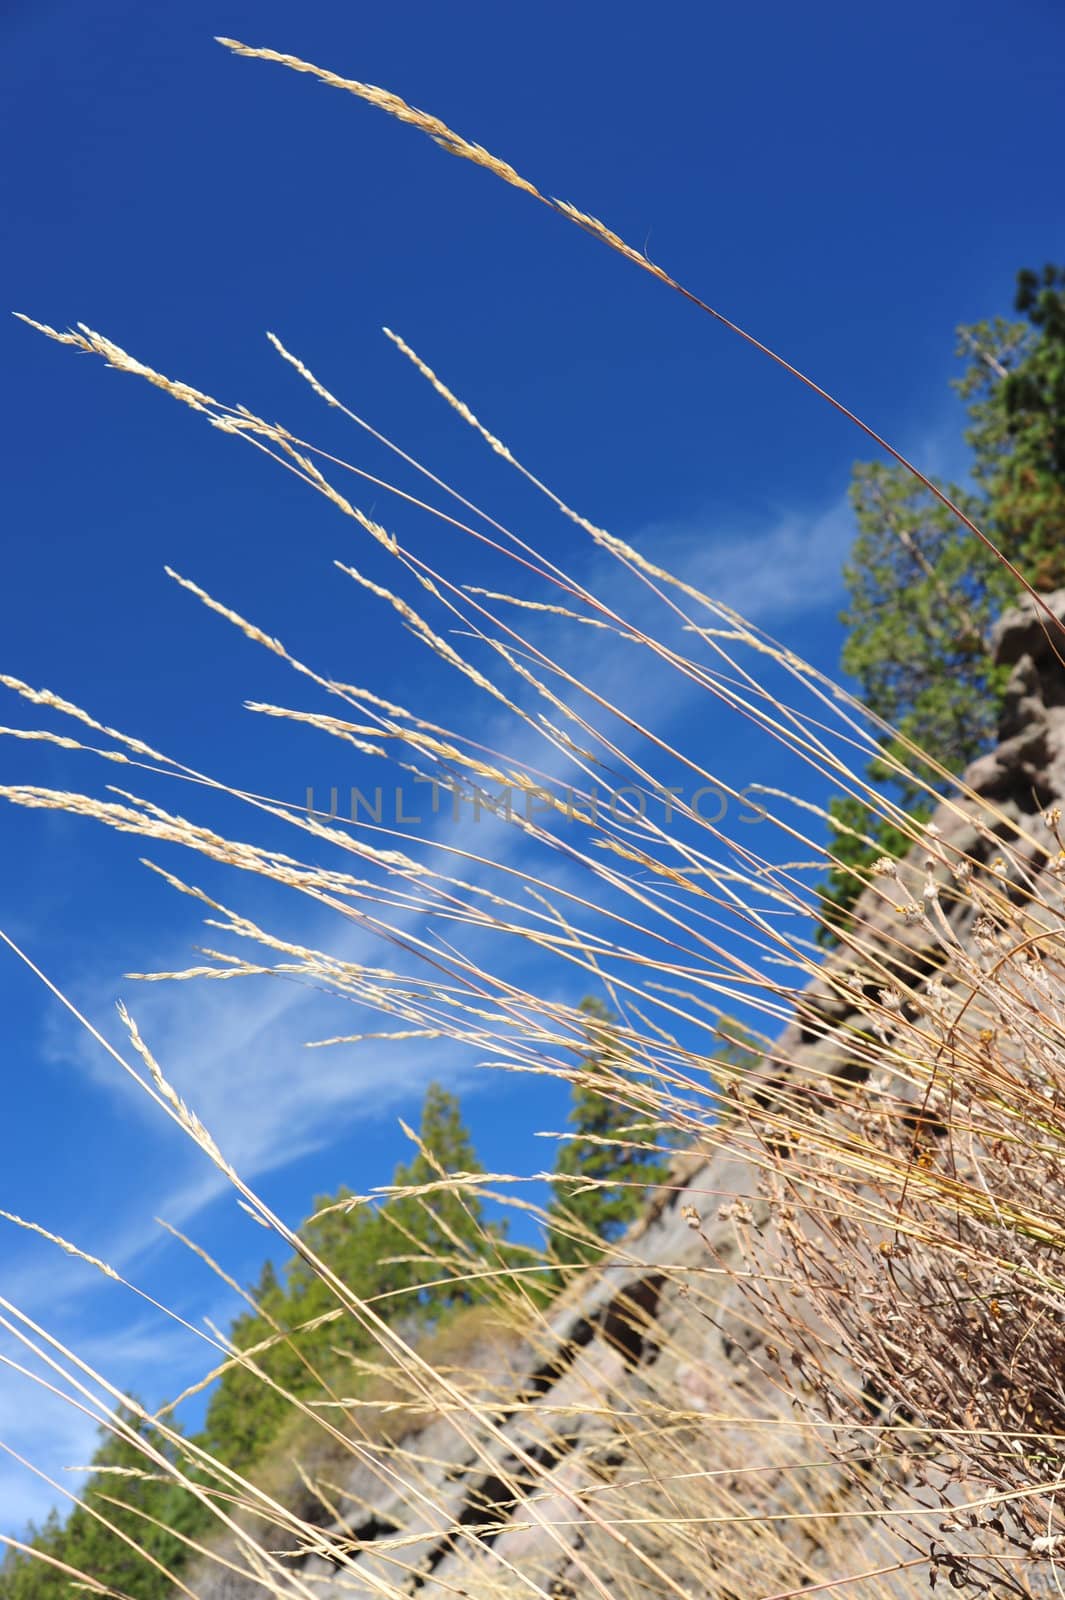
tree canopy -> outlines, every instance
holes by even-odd
[[[573,1134],[560,1148],[552,1187],[554,1191],[552,1245],[561,1262],[590,1262],[602,1253],[597,1241],[612,1242],[641,1214],[647,1187],[664,1180],[669,1167],[658,1146],[656,1134],[622,1097],[639,1074],[617,1033],[618,1019],[598,999],[588,997],[579,1006],[585,1021],[585,1041],[580,1051],[581,1070],[573,1084],[569,1123]]]
[[[413,1336],[435,1327],[473,1300],[473,1273],[506,1259],[502,1226],[485,1218],[481,1198],[469,1189],[460,1196],[445,1189],[371,1204],[343,1186],[336,1194],[320,1196],[299,1232],[300,1241],[361,1301],[372,1301],[379,1314]],[[291,1396],[314,1399],[342,1379],[345,1394],[354,1388],[349,1357],[371,1351],[372,1339],[303,1254],[295,1254],[279,1272],[267,1261],[243,1311],[230,1326],[229,1340],[244,1357],[228,1366],[212,1390],[203,1429],[194,1441],[221,1463],[246,1475],[264,1460],[292,1410]],[[200,1500],[151,1463],[133,1439],[138,1435],[168,1460],[175,1460],[175,1448],[131,1410],[123,1416],[124,1433],[105,1432],[79,1506],[63,1522],[54,1514],[28,1537],[41,1552],[93,1576],[134,1600],[163,1600],[174,1592],[168,1572],[178,1572],[188,1556],[185,1538],[201,1537],[212,1525],[211,1514]],[[416,1157],[395,1169],[393,1185],[396,1189],[429,1186],[450,1174],[482,1171],[456,1096],[431,1083],[423,1102]],[[67,1600],[71,1579],[56,1567],[11,1551],[0,1565],[0,1600]]]
[[[54,1511],[32,1539],[43,1554],[101,1580],[133,1600],[156,1600],[173,1592],[170,1575],[181,1567],[188,1551],[184,1541],[201,1530],[207,1517],[201,1503],[147,1456],[133,1440],[139,1438],[166,1461],[178,1462],[179,1452],[130,1406],[119,1412],[119,1432],[104,1430],[92,1464],[94,1469],[80,1497],[81,1501],[62,1522]],[[4,1600],[69,1600],[72,1579],[58,1567],[11,1551],[0,1567],[0,1593]]]
[[[900,465],[880,462],[856,465],[850,490],[858,530],[844,574],[849,603],[841,618],[847,630],[841,663],[872,712],[896,730],[883,738],[866,775],[916,821],[924,820],[950,779],[994,742],[1006,676],[990,659],[990,637],[995,620],[1018,592],[1016,580],[1002,563]],[[967,407],[969,423],[964,436],[972,452],[971,486],[940,485],[1039,593],[1065,584],[1065,269],[1049,266],[1040,273],[1021,271],[1014,304],[1023,321],[992,320],[958,328],[958,354],[967,364],[955,386]],[[833,943],[875,857],[900,854],[909,844],[904,830],[876,816],[863,799],[839,795],[829,808],[837,828],[829,844],[837,859],[822,890],[822,943]],[[931,763],[914,758],[913,746],[928,753]],[[899,773],[903,762],[918,780]]]

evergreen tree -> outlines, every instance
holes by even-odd
[[[476,1299],[476,1284],[462,1274],[500,1266],[503,1229],[485,1221],[481,1198],[468,1192],[462,1198],[443,1189],[420,1198],[402,1195],[383,1204],[357,1202],[352,1190],[343,1186],[333,1195],[319,1196],[299,1233],[308,1250],[361,1301],[372,1301],[378,1314],[415,1332]],[[241,1351],[270,1341],[270,1347],[253,1358],[258,1372],[237,1364],[222,1376],[208,1406],[204,1442],[218,1458],[242,1471],[261,1459],[291,1409],[285,1395],[318,1396],[324,1382],[351,1391],[345,1358],[369,1350],[374,1340],[356,1316],[346,1312],[329,1282],[300,1254],[288,1262],[281,1283],[268,1263],[253,1297],[260,1311],[244,1313],[233,1325],[230,1336]],[[419,1136],[422,1148],[410,1163],[397,1165],[391,1183],[399,1189],[438,1182],[442,1173],[482,1171],[456,1096],[431,1083],[422,1106]]]
[[[987,549],[901,467],[869,463],[856,466],[851,493],[859,529],[845,575],[850,604],[841,617],[848,630],[842,661],[868,706],[903,736],[887,741],[866,775],[919,822],[929,815],[935,802],[920,785],[895,773],[895,760],[910,765],[935,793],[945,790],[949,781],[908,753],[909,739],[951,774],[957,774],[994,739],[1006,674],[992,666],[988,652],[992,625],[1016,591],[1015,580]],[[956,386],[968,405],[975,493],[951,486],[947,491],[1039,592],[1065,584],[1065,270],[1047,266],[1042,275],[1020,273],[1015,305],[1026,321],[995,320],[959,329],[959,352],[969,363]],[[840,826],[828,843],[841,864],[831,869],[821,895],[821,943],[832,944],[862,886],[866,869],[877,856],[904,853],[907,836],[851,795],[833,799],[829,813]]]
[[[384,1259],[388,1251],[377,1208],[370,1203],[357,1201],[353,1191],[343,1185],[334,1196],[317,1196],[313,1211],[298,1232],[310,1251],[359,1300],[369,1299],[397,1286]],[[341,1307],[332,1286],[301,1255],[292,1258],[286,1273],[286,1292],[283,1308],[286,1325],[295,1329]],[[314,1366],[330,1365],[329,1351],[365,1347],[370,1338],[358,1321],[346,1313],[340,1318],[295,1334],[292,1346]],[[307,1384],[295,1374],[292,1380],[301,1388]]]
[[[752,1071],[760,1065],[764,1057],[765,1047],[750,1030],[735,1018],[722,1014],[719,1018],[715,1033],[722,1043],[713,1051],[712,1063],[721,1064],[744,1071]]]
[[[434,1322],[455,1308],[471,1304],[477,1297],[477,1283],[463,1275],[481,1268],[496,1271],[503,1260],[504,1227],[486,1221],[482,1198],[470,1188],[459,1193],[442,1189],[423,1197],[394,1199],[380,1214],[386,1231],[391,1230],[396,1254],[421,1255],[405,1268],[409,1281],[420,1286],[416,1303],[420,1316]],[[483,1172],[456,1097],[437,1084],[430,1084],[423,1104],[419,1138],[421,1148],[409,1164],[398,1166],[393,1179],[394,1186],[415,1187],[439,1182],[442,1175]]]
[[[815,939],[824,947],[830,948],[838,942],[838,928],[849,926],[851,910],[862,888],[871,865],[881,856],[900,857],[909,849],[910,840],[907,834],[854,797],[849,795],[832,797],[828,808],[833,825],[828,846],[840,864],[831,866],[819,891],[819,924]],[[931,802],[923,798],[910,805],[909,816],[918,824],[927,820],[933,808]]]
[[[31,1532],[32,1543],[43,1552],[137,1600],[164,1600],[174,1592],[167,1572],[177,1572],[186,1558],[185,1538],[196,1538],[210,1522],[210,1514],[198,1499],[178,1485],[128,1438],[107,1429],[93,1458],[93,1472],[80,1496],[84,1504],[73,1509],[64,1524],[53,1511],[40,1531]],[[0,1570],[0,1595],[5,1600],[69,1600],[72,1580],[60,1570],[30,1556],[10,1555]],[[127,1428],[172,1463],[176,1450],[153,1428],[127,1409],[120,1414]],[[105,1517],[113,1526],[107,1528],[99,1517]]]
[[[203,1444],[219,1460],[241,1471],[259,1456],[278,1430],[288,1407],[282,1395],[248,1366],[235,1364],[222,1376],[212,1394],[205,1421]],[[235,1318],[228,1335],[239,1351],[250,1352],[263,1343],[275,1339],[277,1326],[285,1327],[286,1299],[271,1263],[265,1264],[253,1296],[258,1312],[248,1311]],[[267,1350],[249,1357],[256,1367],[283,1386],[291,1378],[290,1355],[277,1343]]]
[[[442,1190],[422,1197],[401,1196],[385,1205],[361,1203],[343,1186],[334,1196],[321,1196],[299,1234],[306,1247],[361,1300],[373,1300],[382,1318],[428,1328],[476,1298],[476,1284],[463,1275],[481,1266],[494,1270],[507,1261],[504,1229],[484,1217],[481,1198]],[[325,1383],[352,1388],[345,1357],[372,1348],[372,1336],[341,1305],[332,1288],[301,1254],[287,1263],[281,1279],[268,1261],[251,1296],[255,1306],[234,1319],[229,1337],[241,1352],[268,1345],[252,1357],[256,1370],[236,1363],[221,1377],[212,1395],[199,1443],[221,1462],[245,1474],[260,1464],[292,1409],[285,1395],[318,1398]],[[107,1432],[93,1459],[93,1471],[82,1497],[166,1568],[177,1573],[187,1557],[185,1538],[196,1538],[212,1525],[211,1512],[154,1466],[129,1439]],[[64,1522],[53,1512],[40,1530],[31,1529],[26,1542],[137,1600],[163,1600],[175,1591],[165,1574],[87,1511],[76,1507]],[[456,1097],[432,1083],[422,1105],[419,1154],[393,1173],[396,1188],[437,1183],[441,1174],[482,1171]],[[0,1600],[67,1600],[71,1580],[43,1562],[10,1551],[0,1565]],[[124,1416],[128,1427],[173,1461],[173,1447],[131,1411]]]
[[[0,1566],[0,1600],[69,1600],[71,1579],[45,1562],[9,1547]],[[64,1560],[64,1529],[57,1512],[53,1508],[40,1529],[31,1524],[23,1536],[23,1542],[32,1546],[44,1555]]]
[[[905,740],[912,740],[950,771],[958,771],[980,752],[994,734],[1001,684],[995,681],[987,652],[992,622],[1016,585],[990,552],[963,529],[952,514],[901,469],[866,463],[855,468],[851,494],[859,530],[844,575],[851,603],[842,617],[848,632],[842,658],[843,669],[859,684],[865,702],[904,737],[884,744],[885,759],[876,764],[875,777],[889,779],[892,759],[914,765]],[[924,790],[902,777],[894,779],[901,805],[921,800]],[[978,520],[981,507],[954,485],[947,492]],[[935,770],[918,764],[918,775],[937,785]]]
[[[554,1198],[550,1211],[557,1223],[549,1231],[553,1251],[563,1262],[595,1260],[602,1252],[589,1240],[570,1238],[572,1225],[608,1243],[617,1238],[641,1213],[647,1187],[664,1181],[669,1165],[655,1147],[656,1132],[641,1125],[645,1118],[615,1098],[632,1074],[631,1063],[616,1034],[617,1018],[595,997],[583,1000],[580,1007],[585,1019],[586,1041],[580,1053],[583,1069],[573,1087],[569,1121],[574,1135],[560,1147],[553,1186]]]
[[[1014,307],[1027,320],[1010,324],[999,319],[959,330],[962,350],[971,357],[968,369],[956,386],[969,406],[971,425],[966,437],[975,454],[974,476],[984,494],[985,528],[1040,593],[1065,586],[1065,268],[1047,265],[1040,274],[1027,269],[1019,272]]]

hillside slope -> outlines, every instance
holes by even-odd
[[[466,1397],[464,1404],[425,1376],[427,1420],[387,1447],[367,1438],[359,1465],[333,1489],[331,1527],[293,1526],[290,1552],[280,1558],[296,1594],[352,1600],[397,1590],[430,1600],[527,1594],[584,1597],[607,1575],[613,1597],[777,1595],[845,1573],[865,1576],[842,1592],[858,1595],[922,1593],[930,1540],[951,1544],[948,1578],[959,1587],[966,1530],[938,1531],[943,1514],[891,1523],[871,1509],[922,1507],[959,1497],[955,1487],[897,1453],[883,1458],[828,1410],[805,1365],[835,1346],[824,1308],[797,1304],[810,1335],[781,1350],[764,1294],[745,1277],[745,1261],[777,1259],[781,1238],[767,1195],[773,1184],[764,1144],[747,1135],[748,1088],[711,1153],[688,1155],[604,1269],[588,1272],[514,1348],[504,1370],[492,1373],[498,1345],[449,1379]],[[953,990],[943,957],[945,938],[971,947],[980,913],[972,898],[943,896],[948,934],[932,937],[927,917],[899,915],[907,891],[926,906],[929,874],[948,887],[962,862],[1006,880],[1026,870],[1039,880],[1043,906],[1061,904],[1060,877],[1045,841],[1044,812],[1065,797],[1065,668],[1030,604],[1004,617],[995,637],[998,659],[1013,668],[999,747],[965,774],[976,799],[939,806],[927,844],[866,891],[857,908],[864,948],[836,950],[764,1066],[764,1101],[807,1093],[821,1116],[847,1118],[848,1095],[867,1078],[861,1051],[877,996],[938,986],[937,1004],[950,1010]],[[211,1564],[189,1578],[200,1600],[248,1600],[264,1591],[252,1577]],[[885,1422],[889,1376],[856,1371],[841,1349],[837,1379],[866,1400],[869,1418]],[[1051,1562],[1017,1568],[1017,1593],[1056,1593]],[[994,865],[998,842],[1012,845],[1007,865]],[[228,1556],[243,1569],[250,1558],[233,1543]],[[1049,603],[1065,619],[1065,590]]]

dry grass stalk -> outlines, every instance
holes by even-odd
[[[576,1006],[528,992],[512,977],[514,954],[552,962],[558,994],[601,985],[622,1017],[617,1037],[633,1070],[602,1069],[596,1086],[663,1137],[740,1164],[728,1249],[692,1208],[701,1261],[661,1267],[672,1312],[657,1322],[630,1306],[587,1361],[576,1354],[553,1407],[486,1378],[483,1320],[448,1347],[412,1347],[380,1304],[358,1298],[241,1179],[124,1012],[136,1068],[77,1017],[227,1178],[244,1207],[328,1286],[335,1305],[317,1324],[355,1325],[374,1339],[380,1355],[353,1368],[350,1395],[323,1379],[318,1401],[289,1394],[292,1465],[252,1481],[182,1445],[207,1487],[145,1448],[146,1471],[172,1471],[215,1512],[220,1534],[198,1556],[251,1586],[309,1600],[328,1571],[385,1597],[411,1592],[427,1528],[465,1567],[455,1592],[549,1597],[559,1559],[568,1562],[582,1594],[784,1596],[826,1591],[897,1596],[923,1566],[987,1593],[1035,1594],[1053,1578],[1061,1498],[1065,995],[1057,819],[1039,837],[959,783],[945,816],[968,819],[977,843],[969,854],[890,811],[924,850],[923,884],[887,871],[873,883],[839,960],[825,973],[807,935],[811,868],[832,858],[805,830],[810,803],[763,785],[769,823],[762,849],[703,816],[674,778],[744,795],[614,696],[608,672],[566,653],[570,623],[588,624],[683,691],[739,718],[819,777],[879,805],[860,772],[883,725],[784,646],[563,504],[405,344],[395,341],[458,414],[545,494],[632,588],[626,600],[579,583],[429,472],[468,522],[395,490],[398,504],[431,514],[534,590],[520,595],[452,580],[355,506],[327,474],[362,469],[140,362],[85,326],[67,334],[34,322],[40,332],[145,380],[298,476],[395,563],[392,585],[340,568],[471,695],[451,730],[292,658],[280,640],[187,578],[172,578],[251,642],[286,662],[334,711],[252,703],[255,714],[297,721],[399,771],[450,783],[487,804],[493,784],[543,801],[512,818],[524,854],[512,862],[438,835],[419,839],[317,816],[194,771],[51,692],[2,678],[23,701],[88,728],[120,748],[93,748],[49,729],[0,731],[135,768],[243,803],[250,817],[293,829],[293,854],[218,832],[142,795],[6,784],[11,804],[78,815],[252,877],[390,943],[387,968],[289,939],[168,869],[155,868],[256,959],[208,949],[203,964],[152,981],[287,976],[356,1003],[376,1025],[320,1045],[364,1039],[450,1039],[499,1069],[573,1081],[585,1023]],[[826,1059],[800,1073],[769,1043],[761,1067],[706,1070],[721,1013],[739,1004],[777,1030],[817,976],[844,1011],[809,1023]],[[595,219],[544,196],[510,167],[392,95],[275,53],[223,42],[360,96],[563,214],[691,300],[696,298]],[[574,1281],[549,1313],[456,1238],[440,1276],[479,1281],[494,1307],[493,1360],[519,1328],[542,1367],[558,1361],[558,1319],[584,1290]],[[121,1431],[120,1392],[8,1306],[3,1325],[46,1363],[58,1388]],[[445,1469],[457,1460],[498,1485],[477,1516],[457,1519]],[[720,1371],[707,1357],[706,1329],[728,1321],[743,1360]],[[223,1354],[269,1384],[259,1358],[290,1333],[277,1327],[260,1347]],[[275,345],[324,402],[366,425],[275,339]],[[443,1174],[416,1198],[502,1180]],[[485,704],[519,737],[483,742]],[[604,1270],[637,1271],[638,1242],[627,1241]],[[381,1503],[399,1507],[385,1532],[359,1534]],[[653,1338],[657,1359],[634,1374],[633,1347]],[[665,822],[641,802],[678,788]],[[847,1551],[856,1524],[866,1532],[858,1569]],[[765,1458],[752,1465],[751,1438],[765,1438]]]

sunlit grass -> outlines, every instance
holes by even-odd
[[[2,730],[89,760],[172,784],[173,807],[114,784],[59,789],[7,783],[0,794],[18,806],[83,816],[169,854],[149,866],[204,909],[214,945],[187,971],[139,975],[148,982],[233,982],[276,974],[352,1002],[364,1016],[358,1033],[311,1043],[339,1050],[356,1038],[449,1040],[489,1067],[573,1082],[584,1025],[577,1001],[591,987],[609,996],[630,1070],[602,1065],[596,1086],[675,1149],[689,1228],[683,1259],[663,1261],[655,1360],[634,1376],[624,1337],[577,1340],[573,1325],[592,1278],[640,1276],[641,1240],[631,1237],[548,1301],[534,1285],[566,1263],[530,1260],[525,1274],[455,1254],[438,1261],[441,1276],[477,1281],[484,1304],[424,1342],[406,1337],[392,1307],[359,1298],[241,1178],[126,1012],[127,1053],[95,1039],[223,1174],[248,1212],[328,1285],[332,1320],[370,1336],[377,1354],[319,1372],[319,1399],[288,1393],[291,1415],[269,1463],[243,1477],[154,1417],[181,1465],[145,1447],[145,1471],[170,1473],[213,1512],[217,1535],[194,1542],[175,1586],[207,1592],[221,1571],[278,1595],[308,1596],[328,1573],[384,1596],[408,1592],[430,1543],[446,1547],[450,1593],[548,1596],[562,1566],[579,1594],[782,1596],[831,1589],[886,1596],[934,1571],[992,1593],[1032,1594],[1052,1582],[1064,1432],[1065,1029],[1059,814],[1027,827],[959,782],[929,829],[908,821],[860,776],[883,728],[846,692],[723,603],[663,569],[548,490],[408,344],[391,338],[459,418],[551,500],[605,581],[579,580],[386,439],[427,484],[424,501],[262,418],[161,374],[86,327],[65,333],[33,321],[40,332],[153,385],[301,480],[370,542],[336,569],[357,607],[377,605],[454,687],[452,727],[317,669],[198,578],[169,574],[196,600],[291,668],[312,705],[251,702],[252,715],[300,723],[394,775],[433,780],[488,802],[501,789],[517,797],[506,848],[475,849],[467,833],[348,824],[194,770],[51,691],[4,676],[6,688],[77,732]],[[617,652],[765,740],[793,781],[758,788],[767,819],[754,831],[706,818],[693,798],[703,785],[751,802],[710,765],[691,714],[682,745],[658,716],[612,698]],[[908,831],[915,849],[905,866],[882,864],[826,969],[812,939],[817,879],[832,859],[823,810],[802,793],[810,777],[858,797]],[[376,104],[562,214],[705,310],[710,308],[596,220],[542,194],[500,160],[390,95],[282,56],[233,47],[317,76]],[[119,1390],[5,1302],[3,1323],[51,1373],[48,1383],[137,1445]],[[483,556],[485,584],[468,585],[384,524],[351,498],[367,480]],[[243,872],[312,908],[336,937],[314,946],[239,906]],[[760,1066],[707,1068],[722,1017],[739,1006],[768,1036]],[[271,1384],[260,1357],[295,1331],[279,1328],[261,1348],[237,1351],[213,1335],[204,1380],[236,1362]],[[526,1205],[506,1174],[441,1176],[439,1189]],[[806,1052],[772,1044],[814,978],[833,1005],[806,1011]],[[217,833],[209,803],[219,793],[246,807],[248,838]],[[275,338],[276,347],[328,406],[369,427]],[[342,953],[352,928],[381,936],[373,966]],[[195,880],[204,861],[234,873],[225,899]],[[492,1478],[480,1514],[452,1488]],[[544,980],[531,990],[513,975],[533,955]],[[600,655],[574,649],[574,626],[604,642]],[[949,830],[964,821],[981,848],[959,850]],[[549,1384],[530,1389],[527,1374],[559,1368]]]

